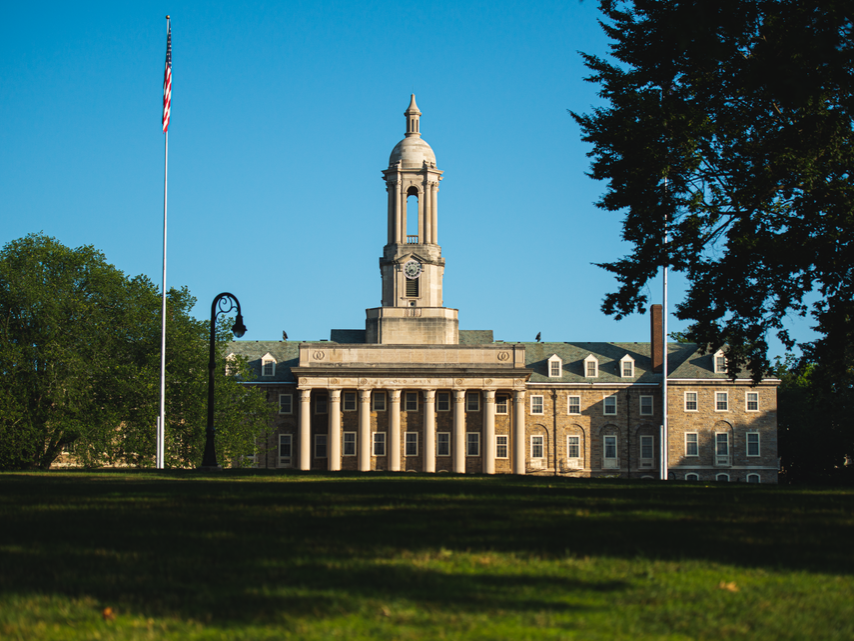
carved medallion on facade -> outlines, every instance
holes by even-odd
[[[464,380],[460,378],[459,378],[454,382],[458,385],[462,385],[464,382]]]
[[[507,361],[510,357],[509,353],[510,352],[502,351],[498,353],[498,360],[503,361]]]
[[[325,356],[325,352],[319,350],[314,352],[313,356],[315,360],[323,360]]]

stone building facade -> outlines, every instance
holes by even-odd
[[[664,347],[660,306],[653,306],[649,342],[577,342],[533,343],[493,341],[492,331],[459,330],[458,310],[443,307],[442,290],[445,263],[438,240],[438,188],[442,175],[431,147],[420,137],[420,113],[413,97],[406,112],[406,137],[395,147],[383,174],[388,194],[388,236],[380,262],[383,307],[366,310],[365,330],[333,330],[328,342],[234,341],[229,352],[246,358],[257,376],[250,384],[262,387],[278,408],[270,448],[261,447],[255,463],[260,467],[327,470],[542,474],[660,478],[662,453],[666,450],[668,479],[777,483],[776,379],[753,384],[748,378],[728,379],[723,354],[702,354],[697,345],[667,343],[668,382],[666,440],[663,429],[663,377]]]

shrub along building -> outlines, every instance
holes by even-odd
[[[382,307],[366,310],[365,330],[332,330],[329,342],[234,341],[229,352],[247,358],[258,378],[249,384],[263,386],[278,409],[271,447],[257,456],[257,466],[321,470],[374,470],[471,473],[543,473],[580,476],[660,477],[664,341],[662,337],[661,306],[652,306],[650,342],[601,342],[517,343],[494,341],[492,331],[460,331],[457,309],[443,307],[442,289],[445,263],[438,240],[438,188],[442,175],[431,147],[421,138],[418,108],[413,95],[406,113],[406,137],[394,147],[384,177],[388,194],[388,238],[381,257]],[[701,354],[697,345],[670,343],[668,349],[668,475],[670,479],[769,482],[777,482],[776,379],[753,385],[748,378],[729,380],[723,354]],[[407,234],[407,221],[417,216],[417,235]]]

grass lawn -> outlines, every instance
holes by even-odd
[[[638,482],[498,476],[279,473],[228,471],[222,473],[107,471],[101,472],[0,473],[0,640],[25,639],[477,639],[481,640],[632,639],[853,639],[854,632],[854,489],[792,488],[757,485]]]

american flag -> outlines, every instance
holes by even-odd
[[[171,103],[172,62],[171,43],[171,20],[168,24],[167,35],[167,44],[165,68],[164,83],[163,108],[163,131],[167,134],[170,119]]]

